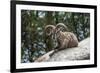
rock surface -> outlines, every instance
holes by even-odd
[[[47,61],[49,62],[54,61],[61,61],[74,60],[83,60],[90,59],[90,38],[88,38],[80,42],[79,43],[78,47],[70,48],[65,49],[57,52],[52,55]]]

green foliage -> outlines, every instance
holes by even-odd
[[[50,24],[52,25],[56,25],[58,23],[63,23],[67,26],[69,31],[75,33],[79,41],[84,40],[82,39],[86,38],[90,36],[90,14],[88,13],[80,13],[68,12],[64,12],[48,11],[43,11],[27,10],[22,10],[21,13],[21,62],[23,63],[28,62],[32,62],[37,58],[42,55],[46,53],[48,49],[53,48],[54,46],[52,39],[50,40],[48,40],[47,44],[45,41],[46,37],[44,35],[44,28],[45,26]]]

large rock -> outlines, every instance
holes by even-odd
[[[43,62],[47,61],[45,62],[49,61],[47,62],[56,61],[62,61],[75,60],[83,60],[90,59],[90,39],[88,38],[84,40],[80,42],[79,41],[78,47],[71,48],[67,48],[63,50],[57,51],[59,52],[54,53],[54,50],[51,50],[51,51],[36,59],[35,62]],[[50,56],[51,55],[53,56]]]
[[[78,47],[71,48],[67,48],[63,50],[59,51],[58,52],[53,54],[47,61],[61,61],[74,60],[83,60],[90,59],[90,39],[88,38],[84,40],[79,43]]]

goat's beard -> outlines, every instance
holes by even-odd
[[[54,44],[53,48],[55,49],[58,45],[57,39],[54,39],[53,42],[53,46]]]

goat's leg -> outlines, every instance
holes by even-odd
[[[68,41],[66,40],[65,39],[62,43],[57,46],[55,50],[56,52],[67,48],[68,44]]]

